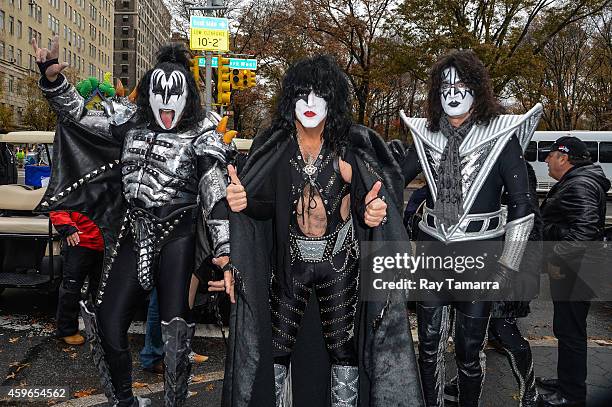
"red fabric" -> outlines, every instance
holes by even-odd
[[[55,225],[67,225],[74,226],[81,232],[79,235],[80,241],[79,246],[85,247],[91,249],[100,251],[104,250],[104,244],[102,236],[98,228],[94,222],[84,215],[77,212],[62,212],[57,211],[50,213],[51,222]]]

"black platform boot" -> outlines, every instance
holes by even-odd
[[[471,317],[464,314],[456,309],[455,346],[455,351],[458,374],[458,387],[459,385],[458,404],[461,407],[478,407],[485,376],[485,359],[483,350],[486,342],[489,317]]]
[[[445,369],[444,355],[446,351],[450,321],[448,306],[428,307],[417,304],[417,308],[419,347],[419,366],[425,401],[427,407],[440,407],[444,406],[444,391]]]
[[[120,407],[142,407],[151,405],[150,399],[146,398],[134,397],[132,390],[132,363],[129,351],[105,352],[100,338],[96,315],[92,307],[81,300],[81,316],[83,317],[86,333],[94,363],[99,372],[102,388],[107,398],[110,405]]]
[[[180,317],[175,317],[170,322],[162,321],[162,339],[164,343],[164,361],[165,367],[164,376],[165,380],[164,387],[164,402],[166,407],[180,406],[184,405],[188,394],[188,385],[191,368],[191,362],[189,358],[191,350],[191,341],[195,331],[195,323],[190,324]]]
[[[528,341],[523,338],[513,318],[492,320],[492,327],[489,331],[489,340],[499,352],[503,353],[507,357],[514,375],[519,387],[519,407],[536,407],[537,403],[538,395],[533,367],[532,353]]]

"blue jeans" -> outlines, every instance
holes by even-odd
[[[147,315],[146,328],[145,343],[143,348],[140,353],[140,361],[142,368],[151,368],[156,364],[163,360],[163,345],[161,329],[161,324],[159,310],[157,292],[155,287],[151,292]]]

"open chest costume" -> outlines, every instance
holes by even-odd
[[[255,138],[247,161],[239,171],[240,180],[247,193],[248,205],[242,212],[230,213],[232,262],[238,271],[238,296],[230,318],[230,336],[223,391],[223,405],[235,407],[258,406],[380,406],[399,405],[422,406],[422,396],[403,293],[390,293],[386,302],[365,302],[360,299],[359,274],[359,243],[366,240],[407,240],[400,213],[402,190],[400,170],[384,142],[371,129],[349,123],[346,127],[333,127],[339,111],[350,115],[348,83],[336,64],[329,57],[316,57],[298,62],[287,71],[275,122],[272,127]],[[317,111],[313,98],[328,108],[319,110],[327,115],[320,152],[311,159],[304,157],[295,127],[297,119],[306,128],[299,111],[301,100],[308,101],[309,109]],[[386,197],[388,222],[372,229],[363,223],[364,196],[379,179],[383,184],[380,194]],[[315,237],[301,227],[305,215],[312,217],[318,209],[322,225]],[[352,178],[350,184],[342,180],[339,157],[352,166]],[[343,200],[349,193],[349,212],[344,218],[341,209]],[[343,136],[345,141],[339,152],[333,138]]]
[[[187,294],[192,273],[211,258],[229,254],[229,225],[225,192],[227,181],[226,168],[235,151],[215,129],[220,117],[210,114],[205,118],[201,113],[196,84],[189,72],[189,59],[183,46],[171,45],[160,49],[157,65],[144,76],[140,84],[137,105],[129,103],[126,98],[104,101],[105,113],[91,112],[84,108],[83,99],[62,75],[52,84],[42,75],[40,87],[59,117],[54,147],[54,166],[48,189],[38,209],[42,211],[71,210],[87,214],[100,228],[105,242],[105,260],[99,291],[93,304],[82,303],[82,311],[95,363],[99,371],[104,391],[111,404],[121,406],[144,404],[149,400],[133,397],[131,375],[132,367],[127,332],[136,308],[145,298],[148,291],[155,287],[158,293],[164,345],[165,385],[165,406],[181,405],[185,403],[190,367],[190,343],[196,325],[185,321],[188,311]]]
[[[512,274],[518,271],[533,223],[527,175],[523,153],[532,136],[541,115],[542,108],[539,104],[524,115],[496,115],[486,123],[475,122],[469,118],[458,128],[451,127],[447,115],[459,116],[468,112],[475,98],[475,92],[464,83],[457,67],[450,63],[431,75],[440,75],[442,85],[434,92],[444,109],[437,131],[431,131],[427,118],[407,118],[401,111],[401,117],[412,133],[415,148],[407,154],[401,166],[406,185],[420,173],[424,173],[429,188],[418,240],[437,243],[444,253],[467,250],[479,250],[475,242],[498,242],[501,247],[498,259],[489,258],[486,265],[491,281],[510,279]],[[455,351],[458,370],[459,403],[461,407],[478,407],[485,374],[484,359],[480,356],[486,342],[491,303],[483,301],[461,301],[436,298],[417,304],[419,344],[419,366],[427,406],[444,406],[444,356],[449,327],[449,304],[455,308]],[[508,206],[503,208],[500,201],[504,188],[508,195]]]

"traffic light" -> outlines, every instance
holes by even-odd
[[[242,90],[243,88],[242,83],[240,77],[240,70],[238,69],[233,69],[231,73],[231,84],[232,90]]]
[[[231,95],[231,87],[230,70],[229,65],[230,61],[229,58],[225,58],[220,55],[217,58],[218,63],[217,74],[217,103],[221,105],[227,105],[230,103]]]
[[[246,71],[246,87],[255,87],[256,85],[256,72],[254,71],[249,71]]]
[[[194,78],[196,84],[199,88],[200,77],[199,68],[199,57],[195,56],[197,57],[192,58],[191,62],[191,66],[190,69]]]

